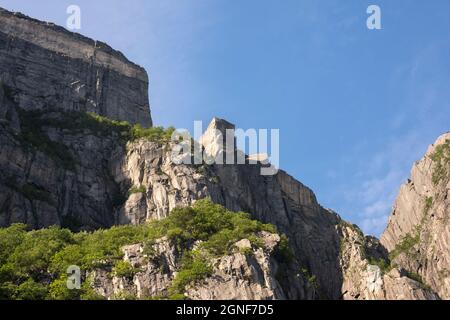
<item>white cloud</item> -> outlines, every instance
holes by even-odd
[[[361,226],[363,230],[371,230],[372,235],[373,234],[379,234],[383,231],[386,226],[388,219],[388,215],[378,216],[380,217],[371,218],[367,218],[362,220]]]

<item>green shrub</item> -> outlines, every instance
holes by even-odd
[[[425,199],[424,212],[425,217],[429,212],[432,207],[433,203],[433,197],[428,197]]]
[[[408,253],[414,246],[420,242],[420,234],[417,232],[418,233],[414,236],[408,234],[404,237],[400,243],[396,245],[394,249],[389,253],[389,257],[390,261],[392,261],[398,256],[403,253]]]
[[[124,300],[128,301],[137,300],[137,298],[133,293],[126,291],[121,291],[121,292],[117,294],[112,297],[112,300]]]
[[[435,185],[439,184],[440,181],[449,176],[450,168],[450,140],[447,139],[444,143],[436,147],[435,151],[431,157],[434,163],[434,168],[432,178],[432,180]]]
[[[368,262],[371,266],[372,265],[378,266],[383,273],[388,273],[392,268],[392,267],[389,261],[385,261],[387,260],[383,259],[384,258],[376,259],[372,257],[368,257]]]
[[[131,187],[129,191],[128,192],[129,195],[139,193],[145,193],[147,190],[145,186],[142,185],[138,187],[136,186]]]
[[[308,282],[314,290],[318,291],[319,290],[319,286],[318,282],[317,277],[310,272],[307,268],[302,268],[301,267],[300,272],[303,276]]]
[[[242,254],[246,256],[254,256],[254,252],[252,248],[250,247],[242,247],[244,248],[240,248],[239,251]]]
[[[1,281],[0,282],[0,300],[9,300],[14,299],[14,296],[17,289],[17,285],[14,283],[10,281],[5,282]]]
[[[202,255],[197,251],[193,251],[185,254],[181,263],[181,267],[171,285],[169,289],[169,293],[172,297],[172,299],[175,294],[178,297],[183,294],[186,286],[191,283],[206,278],[212,274],[212,267]]]
[[[160,222],[161,232],[176,242],[187,242],[195,240],[202,240],[201,247],[209,252],[212,256],[219,256],[224,254],[230,252],[233,244],[242,239],[253,239],[256,245],[255,234],[262,231],[272,232],[276,232],[276,228],[271,225],[262,223],[251,219],[249,214],[241,212],[232,212],[219,205],[213,203],[208,199],[196,201],[193,207],[179,208],[174,209],[169,216]]]
[[[118,121],[112,120],[94,113],[87,113],[86,116],[82,117],[82,122],[85,128],[87,128],[95,132],[103,134],[114,131],[118,133],[123,137],[129,140],[146,139],[153,142],[165,143],[169,142],[175,129],[173,126],[166,129],[162,127],[157,127],[143,128],[140,124],[132,125],[125,121]]]
[[[15,291],[14,295],[14,299],[21,300],[43,300],[46,298],[47,294],[47,287],[40,283],[36,283],[33,279],[29,279],[28,280],[20,284]]]
[[[106,298],[101,295],[97,293],[92,289],[90,288],[86,288],[88,289],[84,289],[82,293],[80,295],[80,299],[83,300],[106,300]]]
[[[202,248],[206,249],[210,253],[215,256],[220,256],[230,251],[232,245],[240,239],[234,230],[224,229],[214,234],[205,242],[201,244]]]
[[[128,262],[126,261],[120,260],[118,261],[117,261],[113,269],[113,274],[118,277],[133,278],[133,277],[136,272],[135,268]]]
[[[14,224],[7,228],[0,229],[0,265],[5,264],[10,254],[14,251],[16,247],[20,245],[26,235],[26,225],[22,224]]]
[[[73,242],[72,233],[68,230],[61,230],[55,227],[49,227],[51,228],[28,232],[22,241],[9,256],[7,261],[13,264],[17,273],[26,277],[30,277],[37,280],[48,268],[50,263],[51,258],[67,244]]]
[[[131,132],[131,136],[133,140],[141,139],[143,138],[154,142],[165,143],[169,142],[175,129],[174,127],[169,127],[167,130],[162,127],[158,127],[142,128],[141,124],[137,124],[132,127]]]
[[[49,285],[48,294],[49,299],[54,300],[79,300],[82,293],[82,289],[68,289],[67,284],[67,277],[68,276],[64,275],[59,278],[55,280]]]
[[[87,129],[97,134],[104,135],[109,135],[113,132],[117,133],[121,137],[126,139],[130,139],[130,131],[132,126],[126,121],[122,121],[114,120],[108,118],[97,114],[92,112],[89,112],[81,115],[77,113],[70,115],[74,118],[79,117],[79,128]]]
[[[278,262],[285,263],[289,264],[290,263],[294,260],[295,256],[289,244],[289,240],[286,235],[282,234],[280,238],[280,242],[279,243],[275,249],[275,257]]]

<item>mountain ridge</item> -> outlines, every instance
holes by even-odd
[[[428,254],[427,242],[405,237],[408,233],[394,233],[397,216],[410,217],[408,208],[400,215],[394,212],[392,221],[381,240],[363,234],[358,227],[345,221],[334,211],[321,206],[312,190],[282,170],[273,176],[261,176],[260,171],[267,164],[176,164],[170,153],[176,143],[170,140],[171,129],[152,128],[146,81],[140,73],[124,75],[114,61],[105,65],[87,63],[93,53],[90,48],[84,57],[65,56],[62,52],[67,49],[65,37],[70,37],[70,46],[81,44],[80,54],[86,39],[56,27],[1,10],[0,20],[10,22],[0,25],[0,180],[0,227],[8,227],[6,234],[18,223],[50,233],[50,237],[71,237],[65,233],[46,228],[54,225],[77,231],[86,231],[94,237],[101,235],[98,230],[123,230],[132,234],[151,221],[170,221],[172,213],[187,207],[195,211],[196,204],[206,198],[229,212],[247,212],[252,220],[274,226],[277,232],[230,238],[228,245],[240,247],[241,252],[229,252],[208,262],[214,266],[211,270],[201,263],[197,267],[209,270],[207,277],[195,278],[179,294],[198,299],[266,298],[293,299],[432,299],[447,298],[450,282],[442,264],[428,270],[422,267],[437,257],[448,262],[447,238],[435,239],[439,255]],[[85,280],[93,276],[95,280],[87,285],[105,298],[116,298],[121,289],[138,298],[155,298],[174,281],[174,274],[183,270],[183,263],[165,263],[182,257],[170,241],[155,238],[165,249],[159,252],[155,261],[144,255],[145,239],[128,235],[130,242],[114,243],[112,260],[121,266],[119,273],[111,269],[84,270]],[[429,187],[427,197],[434,197],[431,202],[422,196],[411,198],[408,202],[417,205],[411,217],[417,217],[419,211],[445,219],[448,214],[448,150],[438,151],[447,143],[445,134],[425,157],[426,171],[416,176]],[[56,36],[53,43],[46,48],[22,39],[23,19],[65,36]],[[200,143],[204,151],[214,153],[239,151],[222,149],[216,135],[234,124],[215,118],[207,128]],[[284,234],[295,261],[294,266],[283,278],[277,278],[278,263],[273,262],[274,248],[280,244]],[[2,262],[6,268],[19,262],[20,247],[41,233],[32,231],[12,245],[6,240],[5,248],[13,247]],[[42,291],[65,282],[57,273],[46,273],[43,280],[40,275],[27,279]],[[2,283],[20,291],[23,283],[8,273]],[[59,255],[59,248],[41,263],[48,268]],[[422,219],[414,218],[407,224],[409,232],[421,224]],[[191,251],[195,246],[191,241],[207,241],[201,237],[183,239]],[[248,245],[251,236],[259,237],[266,245]],[[32,30],[38,39],[47,39],[46,31]],[[237,286],[229,285],[238,280],[247,290],[243,296]],[[422,229],[446,228],[447,223]],[[436,169],[442,179],[434,184]],[[66,66],[64,70],[70,77],[61,76],[62,65]],[[59,40],[64,50],[55,52]],[[404,252],[416,251],[413,259]],[[187,231],[179,228],[175,231],[183,234]],[[236,270],[248,270],[236,276]],[[404,250],[397,254],[396,246]],[[81,232],[73,238],[83,237]]]

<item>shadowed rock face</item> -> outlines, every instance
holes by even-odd
[[[127,60],[123,55],[104,44],[67,31],[63,28],[0,9],[0,80],[7,86],[12,97],[19,106],[27,110],[41,109],[45,110],[58,108],[68,111],[92,111],[116,120],[124,120],[133,123],[139,123],[147,127],[152,125],[149,109],[148,94],[148,77],[145,70]]]
[[[69,129],[69,123],[74,119],[59,111],[55,111],[36,114],[24,112],[8,100],[0,89],[0,224],[3,227],[15,223],[24,223],[35,229],[56,225],[67,227],[73,230],[88,230],[112,226],[115,222],[114,214],[118,199],[122,197],[120,189],[115,183],[108,167],[111,160],[124,153],[124,143],[117,132],[98,133],[91,129],[81,127]],[[55,124],[46,126],[42,124],[49,121]],[[82,116],[77,113],[75,117]]]

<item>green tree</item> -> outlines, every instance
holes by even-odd
[[[46,298],[47,294],[47,287],[42,284],[38,283],[37,283],[32,279],[28,279],[28,280],[20,284],[16,289],[14,294],[14,298],[18,300],[43,300]]]

